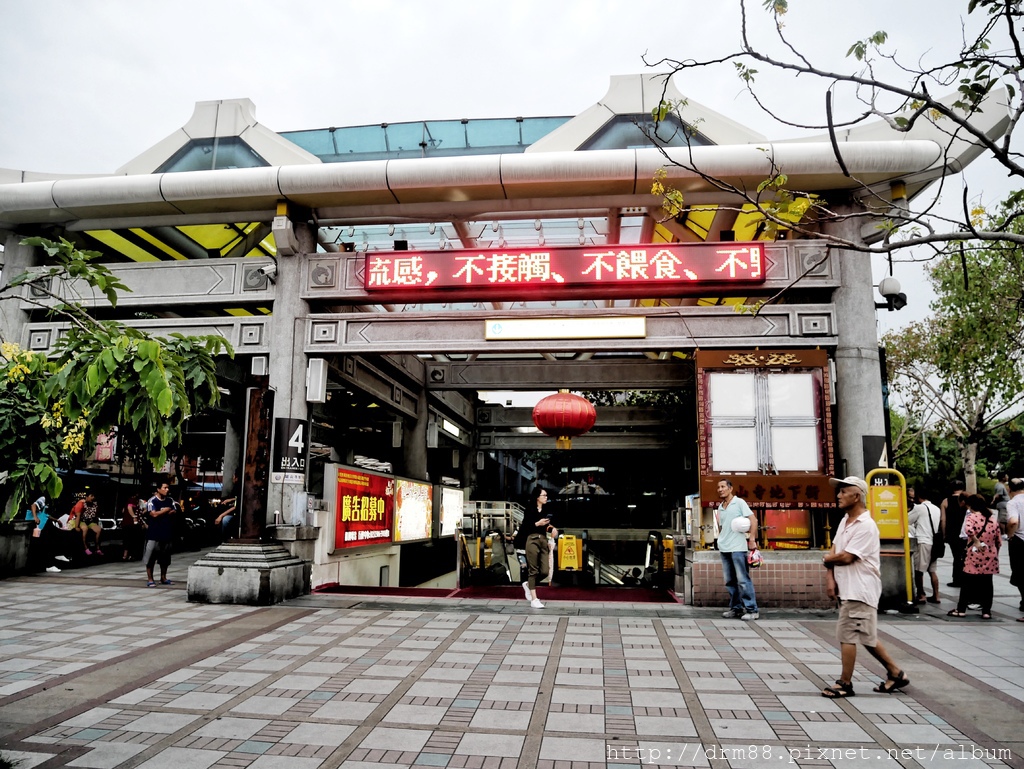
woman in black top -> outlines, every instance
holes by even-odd
[[[524,550],[527,562],[528,580],[522,583],[526,599],[534,609],[545,608],[538,598],[536,591],[537,583],[544,580],[548,573],[548,556],[549,550],[547,532],[551,524],[550,518],[542,509],[548,498],[547,492],[538,485],[531,494],[531,503],[524,513],[524,519],[515,537],[514,544],[517,550]]]

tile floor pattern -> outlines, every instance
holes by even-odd
[[[393,766],[407,767],[587,769],[647,766],[732,767],[736,768],[833,766],[845,769],[901,765],[885,749],[938,749],[919,765],[969,768],[1009,765],[990,756],[942,755],[972,740],[910,697],[862,696],[838,704],[819,697],[820,678],[829,682],[839,670],[837,650],[800,620],[764,620],[754,624],[699,618],[569,616],[469,612],[449,604],[436,610],[315,608],[294,621],[155,679],[24,737],[11,755],[26,769],[50,760],[49,766],[163,769],[321,769]],[[187,605],[181,592],[97,585],[77,596],[59,584],[23,581],[0,585],[0,700],[80,667],[144,651],[162,638],[174,638],[252,610],[244,607]],[[945,653],[973,643],[974,628],[938,621],[910,628],[911,637]],[[1021,652],[1024,627],[988,637],[986,663],[995,671],[1003,655]],[[854,686],[865,694],[877,679],[858,670]],[[832,751],[831,761],[815,752],[822,748]],[[1022,680],[1011,693],[1021,700]]]

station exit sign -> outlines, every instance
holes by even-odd
[[[756,286],[765,282],[764,244],[760,242],[717,242],[711,243],[615,245],[554,248],[377,252],[366,254],[364,278],[367,292],[411,294],[455,291],[483,296],[505,295],[525,298],[531,291],[544,296],[556,296],[560,293],[645,296],[700,293],[710,288]]]

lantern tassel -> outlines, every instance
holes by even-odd
[[[566,436],[558,436],[556,440],[556,449],[571,449],[571,436]]]

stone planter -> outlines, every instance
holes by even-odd
[[[29,549],[32,539],[32,531],[35,527],[31,521],[19,520],[0,523],[0,579],[11,577],[25,572],[28,563]]]

